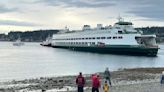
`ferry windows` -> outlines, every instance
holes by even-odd
[[[90,43],[93,45],[95,45],[95,42]]]
[[[101,39],[105,39],[105,37],[101,37]]]
[[[117,37],[113,37],[113,39],[117,39]]]
[[[100,37],[97,37],[97,39],[100,39]]]
[[[119,29],[118,33],[121,34],[124,32],[120,30]]]
[[[117,38],[121,39],[124,37],[120,36]]]
[[[91,38],[94,39],[95,39],[95,37]]]
[[[111,39],[111,37],[107,37],[107,39]]]

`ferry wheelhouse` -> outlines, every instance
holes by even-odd
[[[158,52],[158,46],[156,43],[156,35],[143,35],[142,32],[138,31],[133,28],[133,24],[130,22],[126,22],[122,19],[118,19],[120,20],[112,26],[105,26],[104,28],[102,24],[97,24],[97,27],[95,28],[91,28],[90,25],[84,25],[83,29],[78,31],[69,31],[67,28],[59,33],[53,35],[51,43],[51,46],[57,48],[66,48],[74,50],[82,51],[86,51],[100,53],[107,53],[120,54],[137,55],[156,56]]]

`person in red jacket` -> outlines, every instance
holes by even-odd
[[[83,90],[85,84],[85,80],[84,77],[83,77],[81,72],[80,72],[76,79],[76,83],[78,87],[78,92],[84,92],[84,88]]]
[[[98,77],[95,73],[93,76],[92,74],[92,92],[99,92],[100,83],[99,76]]]

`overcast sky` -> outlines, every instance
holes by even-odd
[[[0,33],[5,32],[12,30],[19,30],[24,31],[28,30],[45,29],[61,29],[65,27],[66,26],[70,28],[71,29],[81,29],[84,24],[88,24],[95,28],[96,24],[102,23],[104,25],[112,25],[116,22],[119,15],[120,14],[124,19],[125,20],[133,22],[133,23],[135,27],[156,26],[164,26],[164,0],[0,0]]]

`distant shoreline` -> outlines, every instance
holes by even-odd
[[[41,42],[45,40],[47,40],[45,39],[49,36],[53,36],[51,35],[56,34],[62,29],[40,29],[42,30],[38,30],[24,31],[25,32],[19,31],[11,31],[7,33],[9,34],[6,34],[0,33],[0,40],[3,41],[14,41],[20,37],[22,41],[29,42]],[[148,27],[134,28],[137,30],[142,30],[143,32],[143,34],[155,34],[157,37],[157,42],[164,43],[164,27],[159,27],[151,26],[153,27]]]
[[[34,43],[42,43],[44,41],[21,41],[24,42],[31,43],[29,42]],[[164,45],[164,42],[159,42],[156,44],[163,45]],[[15,42],[13,41],[0,41],[1,42]]]
[[[75,79],[77,75],[73,75],[75,76],[69,76],[51,77],[42,77],[34,79],[16,80],[15,80],[8,82],[0,82],[0,91],[4,90],[11,91],[15,91],[26,90],[36,92],[34,91],[44,89],[47,90],[58,90],[56,89],[60,90],[58,91],[66,89],[66,87],[69,87],[69,90],[75,91],[76,89]],[[116,88],[111,92],[116,92],[120,88],[125,87],[125,85],[134,85],[134,87],[138,86],[139,83],[141,85],[146,83],[148,86],[151,85],[160,85],[159,83],[161,72],[164,71],[164,67],[160,67],[162,68],[137,68],[123,69],[119,69],[121,70],[111,72],[112,78],[111,76],[112,80],[113,88]],[[91,86],[91,82],[90,78],[91,74],[84,74],[84,75],[86,79],[86,92],[88,89],[89,91]],[[103,77],[103,73],[101,72],[97,72],[100,76],[102,84],[103,84],[104,79]],[[131,91],[126,91],[129,92]],[[119,88],[117,88],[118,86]],[[140,91],[142,92],[142,90]],[[150,92],[152,92],[151,90]],[[164,87],[163,88],[164,90]]]

